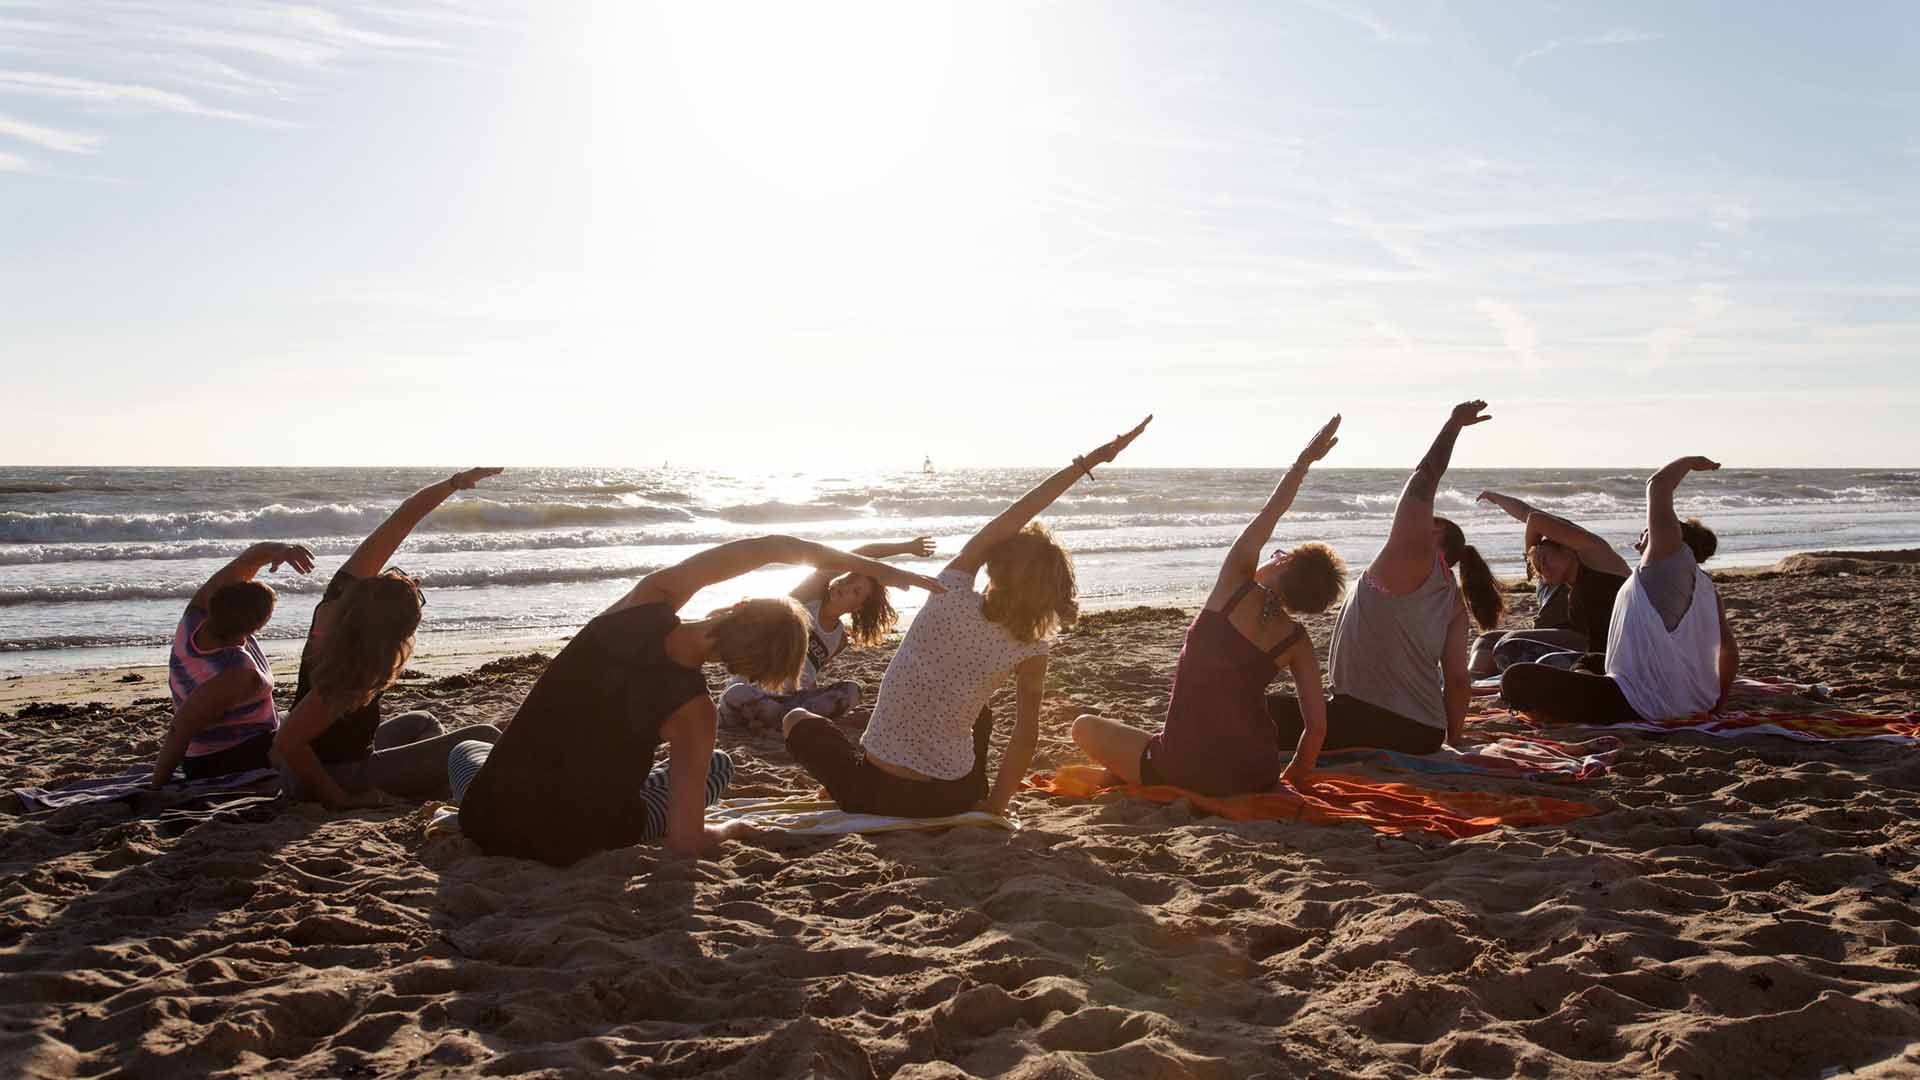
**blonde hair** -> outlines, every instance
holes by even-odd
[[[358,580],[347,588],[339,601],[340,611],[323,641],[312,675],[312,688],[332,707],[346,712],[362,707],[394,682],[413,651],[415,634],[421,618],[420,592],[415,581],[396,570]]]
[[[1044,638],[1057,627],[1071,627],[1078,619],[1076,574],[1070,555],[1044,524],[1035,521],[990,551],[986,565],[989,583],[983,593],[982,616],[1006,629],[1017,641],[1030,642]]]
[[[712,613],[717,620],[709,632],[714,657],[730,672],[764,689],[779,692],[798,678],[807,654],[810,618],[802,606],[790,598],[759,598],[742,601],[730,608]]]

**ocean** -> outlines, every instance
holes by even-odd
[[[450,500],[423,523],[393,561],[421,579],[429,593],[421,649],[449,636],[506,642],[568,634],[618,597],[639,577],[711,544],[771,531],[842,546],[930,533],[940,546],[934,559],[903,561],[931,574],[975,528],[1046,474],[1039,469],[746,474],[666,467],[652,469],[516,468]],[[0,468],[0,676],[158,662],[184,602],[210,574],[255,539],[304,541],[319,557],[313,575],[266,574],[282,597],[273,622],[263,634],[276,658],[292,655],[331,572],[403,497],[453,469]],[[1085,608],[1196,600],[1208,589],[1222,553],[1272,489],[1275,469],[1100,469],[1043,515],[1074,554]],[[1793,551],[1920,546],[1920,470],[1728,470],[1690,476],[1677,501],[1682,514],[1703,517],[1721,536],[1716,566],[1768,564]],[[1451,470],[1438,503],[1502,574],[1519,576],[1522,526],[1474,498],[1491,487],[1577,520],[1626,548],[1640,530],[1646,469]],[[1357,573],[1383,542],[1405,470],[1317,468],[1276,533],[1276,545],[1319,539],[1334,545]],[[784,593],[806,573],[791,567],[762,570],[702,592],[686,610],[699,614],[744,596]],[[905,617],[921,597],[895,595]]]

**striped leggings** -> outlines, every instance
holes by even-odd
[[[663,761],[653,767],[641,783],[639,792],[647,814],[642,841],[657,841],[666,837],[668,816],[669,763]],[[458,804],[493,749],[493,745],[478,741],[463,741],[449,752],[447,767],[452,800]],[[726,753],[716,750],[710,761],[705,787],[705,805],[712,806],[720,799],[730,785],[734,771],[734,764]]]

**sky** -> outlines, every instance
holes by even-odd
[[[1251,3],[751,3],[0,0],[0,462],[11,464],[692,464],[747,468],[1045,464],[1071,457],[1151,411],[1158,419],[1127,465],[1284,465],[1328,414],[1346,416],[1333,466],[1411,465],[1455,401],[1483,397],[1496,419],[1463,437],[1454,462],[1470,466],[1646,465],[1693,452],[1752,467],[1920,464],[1920,10],[1909,4],[1276,0]]]

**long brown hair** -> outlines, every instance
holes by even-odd
[[[312,673],[312,687],[333,707],[347,712],[361,707],[393,683],[411,655],[421,615],[421,596],[415,580],[396,570],[388,570],[350,585],[339,600],[340,610],[321,644],[321,651]]]
[[[1483,631],[1495,629],[1506,609],[1506,602],[1499,583],[1482,557],[1474,547],[1466,543],[1463,531],[1451,520],[1437,516],[1433,519],[1442,531],[1441,543],[1442,555],[1447,566],[1458,568],[1459,584],[1474,618]]]
[[[861,606],[850,614],[849,643],[855,647],[869,647],[879,644],[897,625],[898,615],[887,594],[886,588],[870,576],[860,575],[866,577],[870,585],[870,591]],[[833,584],[837,585],[854,577],[851,571]]]
[[[717,620],[709,632],[714,657],[732,673],[769,691],[781,691],[798,678],[807,654],[810,620],[804,607],[785,597],[748,599],[711,614]]]
[[[988,584],[983,593],[982,613],[985,618],[1004,627],[1017,641],[1030,642],[1044,638],[1057,627],[1070,627],[1078,620],[1077,583],[1072,558],[1044,524],[1034,521],[992,550],[987,561]]]

